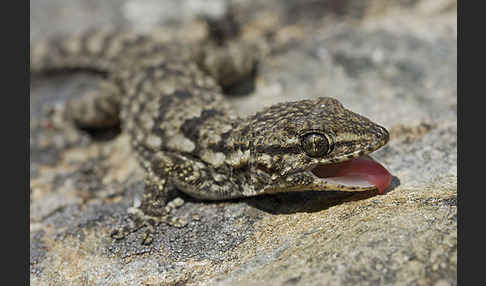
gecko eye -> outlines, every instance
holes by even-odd
[[[331,150],[329,142],[325,135],[313,132],[312,133],[308,133],[303,136],[301,144],[303,149],[308,156],[313,157],[320,157],[328,154]]]

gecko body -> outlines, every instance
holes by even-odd
[[[374,189],[381,184],[372,184],[376,179],[369,179],[355,174],[359,168],[353,165],[355,161],[379,170],[378,164],[366,155],[386,144],[389,137],[387,130],[366,118],[347,109],[338,100],[328,97],[275,104],[247,117],[239,117],[223,95],[220,83],[231,84],[251,72],[255,64],[255,54],[247,47],[239,48],[235,46],[218,47],[204,44],[193,46],[161,43],[147,36],[112,31],[88,33],[80,37],[71,37],[34,45],[31,50],[31,72],[41,72],[50,70],[81,69],[95,71],[105,75],[96,94],[68,103],[65,115],[79,126],[106,127],[121,124],[122,130],[130,135],[131,145],[141,166],[146,170],[145,190],[141,204],[134,212],[143,222],[148,219],[170,221],[166,187],[171,184],[181,191],[198,199],[219,200],[282,192],[311,190],[320,191],[334,190],[351,191],[362,191]],[[380,176],[390,175],[384,170]],[[119,231],[114,237],[123,237]],[[356,169],[352,172],[342,170],[347,169]]]

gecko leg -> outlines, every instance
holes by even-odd
[[[97,89],[77,98],[72,99],[67,102],[65,112],[65,117],[70,121],[83,128],[107,128],[115,126],[120,123],[119,115],[120,107],[120,92],[118,87],[110,80],[102,80],[99,84]]]
[[[183,205],[184,201],[178,197],[171,201],[167,202],[167,179],[158,177],[149,172],[146,177],[145,182],[145,189],[140,207],[132,207],[128,209],[129,219],[129,223],[118,229],[116,229],[111,233],[111,237],[118,240],[123,238],[130,233],[134,232],[144,227],[145,229],[142,239],[142,244],[146,245],[151,244],[156,226],[162,223],[177,227],[182,227],[186,225],[187,221],[181,218],[177,217],[171,215],[172,210]]]

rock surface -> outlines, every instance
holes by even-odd
[[[113,241],[109,236],[110,230],[126,218],[126,210],[143,192],[142,174],[128,147],[127,138],[116,130],[101,133],[72,131],[60,122],[59,111],[66,99],[92,89],[97,79],[85,73],[33,79],[30,99],[31,127],[30,278],[32,285],[347,285],[456,285],[457,263],[457,81],[457,55],[456,2],[447,0],[383,1],[319,1],[304,0],[286,1],[215,0],[71,1],[31,1],[31,40],[108,25],[127,26],[142,30],[161,25],[179,28],[202,16],[215,20],[229,13],[230,2],[235,5],[234,18],[243,26],[241,33],[246,37],[266,35],[277,48],[260,64],[250,95],[232,96],[231,100],[243,115],[275,102],[323,96],[335,97],[350,109],[363,114],[391,130],[391,142],[372,156],[387,167],[394,177],[385,195],[379,196],[374,192],[353,195],[339,192],[285,194],[222,202],[202,202],[183,196],[187,203],[177,210],[178,215],[190,218],[190,223],[184,229],[160,225],[151,246],[142,246],[136,233],[121,241]]]

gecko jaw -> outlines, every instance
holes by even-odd
[[[307,172],[312,174],[316,179],[321,181],[330,187],[335,186],[336,190],[353,191],[362,191],[374,189],[378,189],[379,193],[382,194],[391,181],[391,175],[384,167],[369,156],[363,156],[358,158],[334,164],[318,164],[309,169]]]

